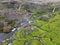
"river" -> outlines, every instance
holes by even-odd
[[[0,43],[2,43],[6,41],[8,41],[8,45],[11,45],[9,44],[13,45],[12,44],[10,40],[11,37],[12,39],[12,37],[15,33],[16,31],[20,29],[20,27],[16,27],[17,28],[14,28],[10,31],[12,32],[6,33],[0,33]],[[28,18],[26,17],[24,17],[20,23],[20,26],[21,26],[28,23]]]

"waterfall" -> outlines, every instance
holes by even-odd
[[[54,13],[56,8],[54,7],[52,12]]]

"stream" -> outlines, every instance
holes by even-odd
[[[6,41],[8,41],[8,45],[12,45],[12,41],[9,39],[12,38],[13,34],[14,35],[16,31],[20,29],[20,27],[17,27],[13,29],[12,28],[11,32],[7,33],[0,33],[0,43],[2,43]],[[28,23],[28,18],[26,17],[24,17],[20,23],[19,25],[21,26]],[[6,39],[5,40],[5,38],[6,38]]]

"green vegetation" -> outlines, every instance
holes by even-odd
[[[0,20],[4,20],[6,18],[4,16],[0,16]]]
[[[4,43],[0,43],[0,45],[8,45],[7,42],[2,42]]]
[[[43,20],[39,18],[39,19],[36,18],[41,17],[42,15],[47,14],[47,13],[44,12],[44,13],[43,12],[41,13],[40,11],[39,13],[36,13],[36,15],[35,14],[31,16],[31,18],[36,19],[32,24],[34,26],[37,28],[32,30],[32,29],[29,30],[29,29],[27,29],[27,27],[25,28],[25,27],[23,27],[15,33],[15,35],[13,36],[13,39],[16,39],[13,41],[13,45],[17,45],[18,44],[19,45],[20,44],[20,45],[60,45],[60,11],[56,11],[54,13],[52,13],[51,12],[48,14],[49,18],[47,18],[48,19],[48,21]],[[32,12],[34,12],[35,9],[34,8]],[[27,32],[29,32],[28,35]],[[33,18],[35,16],[35,18]],[[46,18],[45,18],[46,19]],[[32,27],[33,28],[33,27]]]
[[[5,28],[6,29],[8,30],[5,32],[9,32],[7,31],[10,30],[12,28],[17,26],[16,22],[14,21],[16,20],[10,19],[6,19],[5,17],[1,16],[0,17],[0,32],[4,32]],[[9,28],[10,29],[8,29],[8,28]]]
[[[16,25],[14,24],[16,24],[14,19],[8,19],[5,21],[9,22],[7,23],[13,27]]]
[[[0,27],[0,32],[2,32],[3,31],[3,27],[1,25]]]
[[[12,45],[60,45],[60,10],[58,9],[57,9],[53,12],[49,10],[51,10],[56,6],[52,5],[47,7],[49,9],[46,10],[45,8],[41,10],[39,10],[39,11],[34,8],[30,9],[29,6],[30,5],[23,5],[21,9],[22,10],[24,11],[25,10],[31,13],[30,18],[29,16],[29,20],[33,20],[34,22],[30,24],[24,25],[21,27],[20,26],[20,30],[17,30],[14,34],[12,40]],[[13,19],[7,19],[4,17],[0,16],[0,19],[5,21],[9,23],[7,24],[13,27],[17,26],[16,25],[15,20]],[[3,26],[1,24],[0,29],[1,32],[3,30]],[[17,12],[19,12],[19,9],[14,10]],[[4,44],[6,43],[2,44],[0,45],[6,45]],[[7,43],[5,44],[7,45]]]

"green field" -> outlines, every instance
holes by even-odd
[[[27,27],[23,27],[14,34],[13,39],[15,39],[15,40],[13,40],[13,42],[12,45],[60,45],[60,11],[55,11],[54,13],[49,13],[50,15],[52,15],[50,18],[47,18],[49,20],[46,21],[41,19],[36,19],[36,18],[38,18],[39,14],[35,15],[37,17],[35,18],[36,20],[35,20],[36,21],[31,24],[32,27],[34,27],[35,26],[36,28],[32,30],[32,29],[29,30],[29,29],[27,29]],[[25,33],[28,32],[28,34]],[[53,16],[55,14],[55,16]],[[41,14],[40,14],[41,15]],[[37,15],[38,15],[38,16]]]
[[[34,21],[30,24],[24,25],[20,27],[20,30],[17,30],[12,37],[11,42],[12,40],[12,45],[60,45],[60,10],[58,9],[57,8],[54,12],[50,11],[52,9],[57,6],[50,5],[52,6],[48,6],[48,7],[43,9],[43,7],[41,11],[40,9],[39,11],[34,8],[33,8],[29,10],[29,7],[24,6],[26,7],[22,7],[22,9],[20,10],[26,11],[24,10],[28,11],[26,10],[30,11],[30,15],[31,14],[28,18],[29,21],[32,20]],[[0,20],[4,20],[10,23],[8,24],[12,26],[12,27],[16,27],[17,26],[14,26],[18,24],[15,24],[15,20],[13,19],[8,19],[8,21],[5,17],[1,16],[0,15]],[[1,44],[0,45],[8,45],[7,41]],[[16,9],[16,12],[20,13],[19,10]],[[4,30],[3,29],[1,26],[0,29],[1,27],[0,31]],[[21,13],[21,15],[22,15],[22,14]]]

